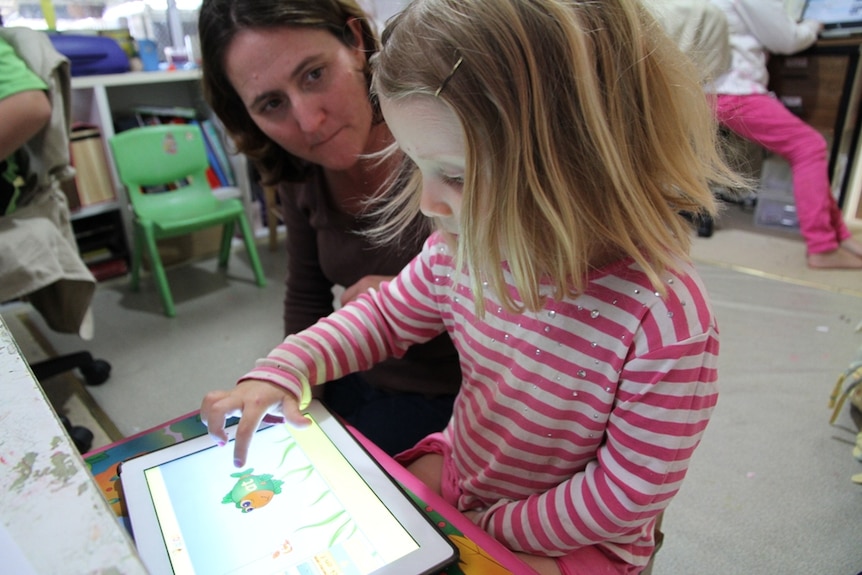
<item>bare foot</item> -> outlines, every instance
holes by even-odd
[[[816,269],[862,269],[862,259],[849,250],[842,247],[840,247],[830,252],[816,253],[808,253],[807,260],[808,267]]]
[[[851,237],[841,242],[841,247],[851,252],[857,256],[862,257],[862,241],[857,240]]]

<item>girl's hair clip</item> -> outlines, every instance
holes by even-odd
[[[434,93],[435,97],[439,97],[440,93],[442,92],[454,75],[464,60],[462,55],[455,63],[450,72],[438,88]]]

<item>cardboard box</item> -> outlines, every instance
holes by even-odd
[[[220,247],[222,231],[222,226],[216,226],[186,235],[163,239],[158,241],[158,249],[165,267],[180,263],[202,259],[217,255]]]

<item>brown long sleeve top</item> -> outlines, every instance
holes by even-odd
[[[332,205],[322,170],[316,167],[303,183],[282,183],[278,188],[287,234],[287,270],[284,316],[285,336],[300,331],[334,311],[332,288],[336,285],[351,286],[366,275],[396,275],[420,250],[427,236],[410,229],[401,241],[382,246],[374,244],[361,234],[372,224],[370,220],[340,211]],[[401,359],[391,359],[377,365],[362,374],[370,385],[390,391],[407,391],[432,396],[457,393],[462,379],[457,352],[447,334],[443,334],[427,343],[414,346]]]

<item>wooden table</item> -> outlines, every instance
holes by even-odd
[[[126,530],[117,519],[28,366],[6,325],[0,316],[0,463],[0,572],[19,575],[113,573],[132,575],[147,573]]]

